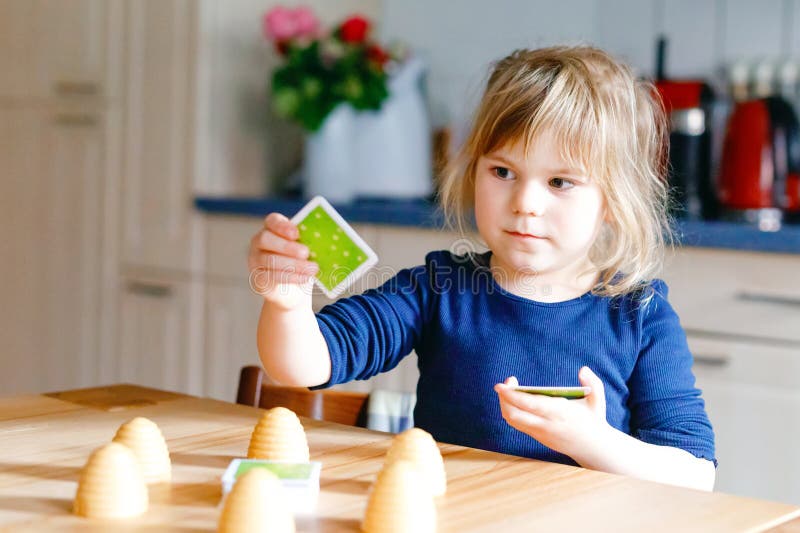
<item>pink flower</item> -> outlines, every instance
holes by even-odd
[[[277,43],[298,38],[314,37],[319,27],[319,23],[311,9],[307,7],[302,6],[292,9],[281,6],[276,6],[264,15],[263,20],[263,34],[266,39],[275,41]]]
[[[269,40],[282,41],[291,38],[295,32],[294,20],[292,10],[286,8],[282,6],[276,6],[264,15],[263,20],[263,33],[265,38]]]
[[[297,31],[297,37],[315,37],[318,31],[319,26],[319,22],[310,8],[305,6],[299,6],[294,11],[295,22]]]

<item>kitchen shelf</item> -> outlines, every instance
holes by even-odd
[[[682,246],[717,248],[776,253],[800,254],[800,225],[786,225],[777,232],[765,232],[744,223],[711,221],[689,221],[679,220],[675,226]],[[343,217],[351,223],[374,224],[439,229],[443,224],[443,217],[436,204],[426,200],[360,199],[351,203],[334,205]],[[262,217],[271,212],[279,212],[292,217],[305,203],[303,199],[238,197],[195,197],[195,206],[200,210],[209,214],[249,216]]]

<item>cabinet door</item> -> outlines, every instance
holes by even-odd
[[[105,0],[30,0],[34,7],[35,12],[32,36],[35,50],[34,59],[38,65],[34,77],[33,95],[44,97],[98,97],[103,96],[106,58],[107,15],[110,2]]]
[[[29,97],[32,89],[34,72],[30,62],[21,58],[30,58],[33,52],[34,38],[31,30],[34,24],[35,6],[31,0],[2,0],[0,4],[0,73],[0,99],[20,99]]]
[[[790,503],[800,505],[800,459],[795,451],[800,433],[800,393],[797,389],[797,376],[800,371],[800,346],[782,346],[695,337],[690,337],[689,341],[695,360],[694,368],[698,387],[702,390],[710,420],[714,428],[719,465],[715,490],[741,495]]]
[[[197,351],[201,343],[194,342],[201,328],[194,313],[202,295],[198,294],[199,284],[185,281],[168,281],[142,277],[123,279],[120,302],[118,377],[120,381],[157,388],[193,394],[199,394],[202,377],[202,358]]]
[[[669,298],[679,315],[685,329],[696,333],[719,334],[756,340],[800,343],[800,291],[796,282],[800,259],[800,255],[763,253],[694,248],[682,248],[668,258],[663,277],[670,286]]]
[[[719,461],[715,490],[728,493],[800,505],[800,461],[797,456],[797,443],[800,436],[800,394],[786,389],[741,385],[703,378],[700,383],[706,397],[708,411],[714,425]]]
[[[4,244],[3,260],[0,264],[0,278],[5,281],[0,322],[3,326],[2,392],[65,389],[95,384],[96,375],[101,263],[103,182],[106,131],[103,115],[89,112],[52,112],[34,109],[7,109],[0,112],[0,165],[4,170],[0,194],[5,222],[0,228],[0,238]]]
[[[263,300],[249,289],[247,285],[218,284],[207,287],[206,299],[205,380],[204,395],[224,401],[235,402],[240,369],[246,365],[260,365],[256,342],[258,321]]]
[[[0,309],[0,338],[3,347],[0,351],[0,390],[4,394],[23,392],[40,392],[45,389],[37,384],[37,374],[43,366],[43,336],[36,333],[38,312],[37,265],[41,264],[46,241],[37,227],[36,199],[41,188],[41,175],[37,168],[36,144],[41,134],[41,115],[34,110],[0,108],[0,167],[2,171],[0,182],[0,209],[3,214],[3,222],[0,226],[0,241],[4,244],[0,248],[0,278],[3,288]]]
[[[125,91],[125,122],[122,197],[123,218],[122,237],[122,257],[125,264],[175,270],[189,270],[197,263],[191,258],[193,210],[191,206],[194,144],[192,140],[194,109],[194,36],[193,32],[195,4],[194,0],[137,0],[126,4],[127,43],[126,48],[127,81]]]
[[[0,96],[16,100],[42,99],[56,97],[99,97],[103,95],[108,37],[107,16],[119,0],[3,0],[0,4],[0,73]]]

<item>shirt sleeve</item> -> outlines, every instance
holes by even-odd
[[[427,319],[431,293],[429,288],[427,267],[420,266],[402,270],[381,286],[367,291],[360,295],[344,298],[324,307],[316,316],[319,327],[328,347],[331,360],[331,376],[328,382],[313,388],[324,388],[356,379],[363,380],[392,369],[414,348],[422,334],[423,325]]]
[[[677,315],[667,300],[668,288],[662,280],[655,280],[651,286],[654,291],[652,299],[645,305],[640,306],[641,319],[640,352],[629,382],[630,431],[633,436],[647,443],[675,447],[685,450],[697,457],[712,461],[716,467],[713,431],[705,410],[705,405],[700,392],[695,386],[695,378],[692,371],[693,359],[688,347],[686,337]]]

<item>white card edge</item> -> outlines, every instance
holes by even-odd
[[[327,298],[331,299],[335,299],[345,291],[354,281],[368,270],[378,263],[378,256],[374,251],[358,234],[352,227],[324,197],[317,195],[310,200],[289,220],[296,225],[301,220],[305,218],[315,207],[320,206],[326,211],[343,230],[348,237],[364,250],[367,256],[367,260],[338,284],[330,290],[315,276],[314,283]]]

